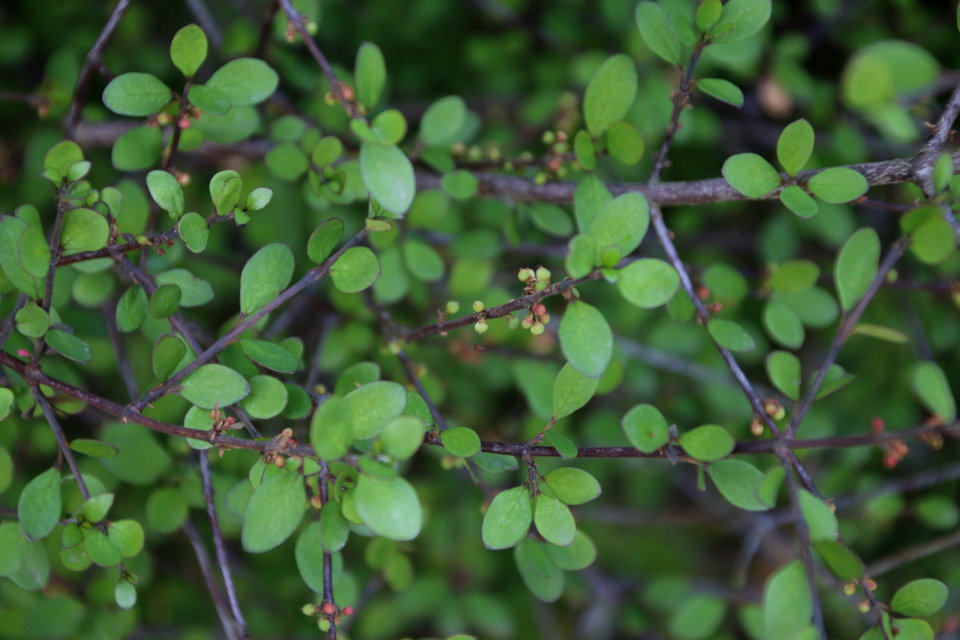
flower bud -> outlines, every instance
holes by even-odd
[[[544,267],[540,266],[536,271],[536,276],[537,280],[544,280],[549,281],[551,276],[551,272]]]
[[[325,602],[322,606],[322,612],[326,615],[332,615],[335,613],[336,609],[335,605],[331,602]]]
[[[550,321],[550,316],[548,313],[544,313],[539,316],[539,318],[540,322],[545,325],[549,323]]]
[[[506,318],[508,328],[512,330],[517,329],[520,324],[520,320],[516,317],[511,315]]]
[[[854,594],[857,586],[855,580],[854,582],[850,582],[844,585],[843,591],[846,596],[850,596]]]
[[[528,315],[523,318],[521,323],[521,327],[525,330],[530,329],[533,325],[535,321],[532,315]]]
[[[303,606],[301,610],[304,615],[311,616],[316,613],[316,605],[307,603]]]
[[[344,615],[348,616],[352,615],[355,611],[353,607],[347,606],[348,607],[344,607],[342,611]]]
[[[534,273],[531,269],[525,268],[521,268],[518,273],[518,279],[522,282],[527,282],[535,277]]]
[[[318,618],[318,627],[320,631],[325,633],[330,630],[331,626],[331,622],[326,618],[320,617],[322,618]]]
[[[859,603],[858,608],[859,612],[864,614],[870,612],[870,604],[868,600],[865,600]]]
[[[535,322],[530,329],[531,335],[538,336],[544,333],[545,329],[544,325],[540,322]]]

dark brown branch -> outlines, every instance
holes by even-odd
[[[951,133],[953,125],[960,111],[960,83],[955,88],[933,130],[932,135],[915,160],[915,172],[918,184],[926,196],[931,199],[936,195],[936,189],[934,183],[935,166],[942,152],[943,147]]]
[[[308,31],[304,22],[302,14],[293,6],[290,0],[279,0],[280,5],[290,22],[292,22],[301,35],[309,51],[329,81],[332,95],[344,109],[350,118],[363,118],[355,100],[347,97],[344,93],[344,84],[338,79],[334,70]]]
[[[674,138],[681,125],[679,121],[683,109],[687,107],[690,94],[690,85],[694,69],[702,52],[709,42],[702,38],[694,48],[685,74],[682,79],[679,87],[672,97],[673,107],[671,118],[648,181],[650,185],[657,184],[662,170],[667,165],[667,157]]]
[[[220,528],[216,512],[214,492],[210,470],[210,465],[207,451],[200,451],[199,455],[204,499],[208,516],[210,520],[215,551],[226,589],[232,614],[241,640],[248,638],[245,620],[241,610],[233,580],[225,545]]]
[[[477,323],[481,316],[487,319],[504,317],[512,313],[529,307],[547,297],[564,293],[570,289],[583,283],[600,279],[601,271],[597,269],[582,278],[564,280],[551,285],[541,291],[522,296],[502,305],[486,309],[480,313],[476,313],[452,320],[440,322],[413,330],[406,330],[403,334],[403,340],[408,343],[420,339]]]
[[[323,555],[323,583],[324,589],[323,602],[333,604],[335,610],[337,609],[334,595],[333,584],[332,554],[324,550]],[[328,464],[325,461],[321,463],[321,473],[319,481],[319,486],[321,502],[321,507],[325,506],[329,499],[329,484],[327,478],[330,472]],[[337,636],[337,624],[335,615],[329,618],[330,626],[328,633],[328,640],[336,640]]]
[[[50,311],[51,302],[57,261],[60,253],[60,239],[64,217],[67,207],[68,187],[65,181],[59,188],[59,197],[54,225],[49,242],[49,248],[51,256],[46,275],[44,291],[41,306],[45,313]],[[38,361],[43,351],[45,343],[44,336],[35,339],[33,355],[33,360]]]
[[[818,631],[821,640],[827,640],[823,617],[822,606],[816,581],[816,568],[814,563],[813,552],[810,537],[810,530],[801,508],[799,489],[795,478],[787,467],[785,477],[800,549],[801,557],[807,579],[809,592],[811,597],[812,605],[813,622]]]
[[[27,294],[21,292],[8,318],[0,330],[0,349],[2,349],[6,342],[15,325],[15,316],[25,305],[28,298]]]
[[[902,565],[956,546],[960,545],[960,530],[954,532],[920,545],[905,550],[875,562],[867,567],[866,573],[874,577],[888,572]]]
[[[52,409],[46,399],[40,391],[39,386],[31,386],[31,393],[37,403],[40,407],[54,435],[61,454],[67,461],[69,467],[74,477],[82,496],[85,501],[91,497],[85,482],[78,468],[69,445]]]
[[[233,623],[225,601],[216,580],[209,555],[198,532],[191,521],[188,519],[184,522],[183,529],[194,550],[208,589],[210,593],[228,640],[239,640],[236,629]]]
[[[118,0],[106,24],[86,57],[75,86],[73,99],[65,123],[67,136],[73,139],[75,135],[75,130],[80,121],[82,107],[93,75],[100,67],[102,54],[119,24],[124,13],[130,4],[130,0]]]
[[[262,24],[258,40],[258,44],[255,50],[254,57],[264,59],[270,41],[270,37],[273,29],[273,24],[274,18],[279,9],[279,0],[273,0],[267,10],[266,15]]]
[[[891,248],[879,268],[877,274],[863,297],[843,321],[830,347],[810,388],[795,411],[787,432],[791,436],[796,433],[803,419],[813,403],[826,377],[828,370],[838,356],[843,345],[858,323],[860,318],[893,267],[909,246],[909,238],[905,236],[897,241]]]

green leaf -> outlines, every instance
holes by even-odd
[[[924,406],[933,413],[941,417],[946,424],[952,423],[956,418],[957,413],[955,400],[944,372],[938,365],[932,362],[921,362],[912,367],[911,374],[912,390]]]
[[[764,621],[767,637],[781,639],[796,638],[811,624],[812,614],[812,601],[802,561],[796,560],[781,568],[769,578],[764,590],[763,607]]]
[[[433,103],[426,111],[421,119],[419,136],[425,145],[430,146],[446,147],[458,141],[460,133],[467,117],[467,110],[463,99],[458,96],[448,96]]]
[[[306,172],[309,166],[308,158],[298,145],[292,142],[281,142],[270,149],[267,153],[265,159],[268,168],[273,175],[286,182],[293,182],[299,180]]]
[[[353,247],[342,254],[330,269],[330,274],[336,288],[345,293],[355,293],[363,290],[373,285],[381,274],[380,264],[375,254],[368,247]]]
[[[14,468],[12,458],[5,448],[0,447],[0,493],[2,493],[9,487],[12,482]],[[0,421],[4,418],[9,409],[10,404],[7,403],[13,403],[13,393],[8,389],[0,388]],[[0,575],[4,575],[1,570]],[[7,405],[5,410],[4,405]]]
[[[413,276],[424,282],[436,282],[444,276],[444,267],[443,258],[429,244],[414,238],[408,238],[403,243],[401,247],[405,264]]]
[[[47,331],[50,324],[49,314],[40,307],[32,305],[21,308],[17,313],[15,317],[15,322],[18,332],[29,338],[41,338]]]
[[[206,37],[202,29],[194,23],[181,28],[175,35],[170,45],[170,57],[175,66],[188,78],[192,78],[206,58],[208,46]]]
[[[407,400],[407,394],[401,385],[393,382],[381,381],[367,384],[347,394],[344,399],[350,411],[352,423],[352,434],[351,441],[355,439],[367,439],[375,437],[380,433],[386,422],[400,415],[405,407]]]
[[[314,262],[319,264],[323,262],[332,254],[333,250],[342,238],[344,226],[343,222],[338,218],[329,218],[319,225],[311,234],[307,243],[307,249],[308,257]]]
[[[84,208],[77,208],[64,213],[61,237],[61,248],[65,253],[70,254],[85,251],[99,250],[105,246],[109,237],[109,226],[105,218],[95,211]]]
[[[139,171],[151,167],[160,159],[162,144],[162,130],[158,127],[144,126],[134,128],[123,134],[113,145],[111,155],[111,160],[115,169],[122,171]]]
[[[279,415],[286,406],[288,399],[288,391],[281,381],[273,377],[265,375],[258,375],[249,379],[250,392],[241,402],[241,407],[254,419],[268,419]]]
[[[410,415],[402,415],[387,422],[380,434],[379,439],[383,446],[384,451],[398,460],[404,460],[410,458],[422,445],[426,426],[420,418]]]
[[[905,233],[909,234],[911,242],[910,247],[915,256],[923,263],[933,265],[942,263],[951,257],[957,249],[957,243],[956,234],[952,226],[944,217],[944,213],[939,204],[917,208],[903,216],[900,221],[901,227]]]
[[[334,460],[345,455],[354,439],[352,433],[352,420],[349,404],[342,398],[329,398],[320,405],[314,413],[311,424],[310,440],[315,452],[320,459],[325,461]]]
[[[656,2],[640,2],[636,9],[636,19],[642,38],[655,54],[670,63],[679,66],[681,62],[681,48],[680,43],[669,27],[667,14]]]
[[[569,303],[560,324],[559,337],[563,353],[570,363],[584,375],[590,378],[599,378],[606,370],[612,358],[613,341],[612,330],[601,312],[595,308],[581,301]]]
[[[838,536],[838,521],[831,507],[802,488],[800,494],[800,503],[804,517],[808,524],[810,540],[814,543],[822,541],[836,541]]]
[[[186,354],[186,347],[178,337],[170,334],[161,334],[157,339],[154,346],[152,358],[152,368],[155,375],[161,382],[166,381],[174,372]]]
[[[286,244],[274,243],[261,248],[247,261],[242,271],[240,281],[240,306],[242,314],[249,315],[275,299],[288,285],[292,276],[294,267],[294,259],[290,249]]]
[[[146,516],[149,527],[155,531],[166,534],[175,532],[182,526],[188,514],[188,506],[181,491],[177,488],[171,487],[161,487],[152,491],[146,502]]]
[[[571,440],[555,431],[550,431],[546,433],[545,442],[556,449],[562,459],[567,460],[576,458],[579,454],[579,450]]]
[[[815,200],[800,187],[796,185],[789,185],[782,190],[779,195],[780,201],[793,213],[802,218],[811,218],[818,213],[819,208]]]
[[[934,495],[923,498],[917,502],[915,511],[917,519],[929,528],[945,530],[955,528],[960,520],[960,509],[952,499],[947,497]],[[3,484],[2,477],[2,471],[0,471],[0,491],[2,491]]]
[[[147,295],[143,288],[138,285],[133,285],[123,294],[118,303],[116,311],[116,318],[117,328],[123,332],[132,332],[139,328],[146,318],[148,305]]]
[[[227,367],[216,364],[207,364],[200,367],[184,379],[181,383],[180,395],[189,402],[204,409],[210,409],[227,407],[245,398],[250,392],[250,384],[239,373]]]
[[[122,561],[122,557],[118,548],[111,540],[98,529],[84,530],[84,537],[83,548],[94,564],[103,567],[114,567]]]
[[[145,535],[142,526],[135,520],[127,519],[109,523],[109,539],[117,548],[122,558],[130,558],[138,555],[143,548],[145,540]]]
[[[680,640],[703,640],[712,637],[722,623],[727,607],[726,602],[722,598],[715,596],[694,596],[679,605],[673,613],[668,624],[668,629],[672,635]]]
[[[244,550],[251,553],[261,553],[272,550],[281,544],[296,530],[303,518],[305,503],[307,498],[303,479],[296,471],[285,471],[264,480],[254,492],[245,510],[241,535],[241,540]]]
[[[89,345],[83,340],[68,332],[58,329],[50,329],[45,336],[45,340],[48,346],[67,358],[85,364],[91,362],[93,355]]]
[[[58,184],[65,179],[71,167],[78,163],[83,161],[83,155],[79,145],[71,140],[64,140],[55,144],[44,156],[43,161],[44,177],[54,176],[54,181]]]
[[[684,46],[691,47],[695,46],[699,37],[692,24],[685,13],[681,11],[670,11],[668,15],[668,25],[675,36]]]
[[[690,456],[700,461],[711,461],[723,459],[732,452],[737,443],[726,429],[717,425],[704,425],[695,428],[683,434],[679,439],[679,443]]]
[[[182,293],[179,287],[174,284],[166,284],[157,288],[150,300],[149,307],[149,312],[152,317],[160,319],[167,318],[177,313]]]
[[[709,31],[718,21],[721,15],[723,6],[721,0],[704,0],[699,6],[696,13],[696,23],[698,28],[705,33]]]
[[[663,415],[654,406],[647,404],[639,404],[631,408],[623,417],[621,421],[621,428],[632,445],[643,453],[653,453],[669,442],[669,426]]]
[[[777,301],[770,301],[765,304],[762,317],[762,322],[769,335],[779,344],[790,349],[798,349],[803,343],[805,336],[804,328],[798,316],[786,305]]]
[[[614,123],[607,129],[607,139],[608,151],[611,156],[627,164],[636,164],[643,155],[645,145],[642,133],[633,125],[623,121]]]
[[[708,330],[718,345],[726,348],[732,351],[748,351],[754,349],[756,345],[754,340],[744,328],[735,322],[718,319],[714,319],[709,322],[707,326]]]
[[[495,550],[506,549],[516,545],[527,536],[532,520],[531,500],[529,492],[523,485],[501,492],[491,501],[483,519],[481,532],[484,545],[487,549]]]
[[[214,291],[209,283],[194,276],[185,269],[174,269],[155,275],[157,287],[167,284],[176,284],[181,290],[180,306],[189,308],[203,305],[214,297]]]
[[[766,24],[770,17],[772,9],[771,0],[731,0],[724,5],[718,24],[731,24],[731,29],[717,36],[715,41],[724,43],[738,41],[754,35]]]
[[[675,269],[665,262],[655,259],[640,259],[629,264],[620,271],[620,277],[617,286],[624,298],[631,303],[641,308],[655,308],[667,303],[675,294],[680,284],[680,279]]]
[[[584,277],[600,264],[596,243],[591,236],[584,232],[573,237],[568,244],[568,252],[565,261],[565,266],[569,275],[574,278]]]
[[[106,87],[102,96],[104,104],[112,111],[120,115],[137,116],[150,116],[161,110],[172,98],[172,92],[166,85],[153,75],[145,73],[126,73],[114,78]]]
[[[411,540],[417,536],[422,528],[423,516],[419,498],[411,484],[399,475],[389,479],[373,478],[366,474],[360,473],[355,491],[355,503],[356,511],[367,527],[375,534],[394,541],[404,541]]]
[[[577,185],[574,195],[574,211],[578,227],[581,232],[587,232],[600,210],[614,198],[601,179],[593,173],[581,179]]]
[[[807,260],[795,260],[772,268],[772,272],[767,283],[770,288],[775,291],[794,292],[804,291],[815,285],[820,274],[820,268],[814,263]]]
[[[596,547],[591,538],[578,529],[571,545],[567,547],[560,547],[552,544],[546,547],[551,559],[556,566],[566,571],[579,571],[588,567],[596,560],[597,552]]]
[[[910,340],[908,336],[902,332],[890,327],[868,323],[858,323],[853,329],[852,334],[866,336],[896,344],[908,344]]]
[[[572,514],[566,504],[555,498],[551,498],[541,493],[536,499],[536,507],[534,513],[534,523],[536,524],[538,533],[547,541],[558,546],[566,547],[572,544],[576,530],[575,522]]]
[[[248,211],[256,211],[261,210],[269,204],[273,197],[273,193],[272,189],[260,187],[253,190],[249,193],[246,201],[244,207]]]
[[[637,87],[637,72],[633,60],[624,54],[617,54],[607,59],[594,74],[586,90],[583,104],[584,118],[590,134],[595,138],[604,132],[614,123],[622,120],[627,114],[635,98]],[[669,30],[664,16],[663,27],[679,49],[679,44]],[[638,5],[638,21],[641,12]]]
[[[45,538],[53,529],[56,525],[60,516],[61,508],[60,483],[61,477],[59,470],[52,468],[33,478],[22,490],[18,503],[17,511],[20,527],[27,540],[39,540]]]
[[[174,176],[167,171],[155,170],[148,173],[147,178],[147,185],[150,193],[156,203],[163,209],[171,214],[175,219],[180,217],[184,212],[184,197],[182,189]]]
[[[847,373],[843,368],[838,365],[831,365],[825,377],[820,390],[817,394],[816,399],[819,399],[841,389],[856,380],[856,376]],[[816,374],[811,377],[811,385],[813,378]]]
[[[462,170],[458,170],[444,175],[441,182],[442,189],[456,200],[466,200],[474,196],[477,191],[479,185],[479,181],[470,171]]]
[[[20,254],[20,242],[25,233],[35,234],[27,230],[33,228],[21,219],[10,216],[3,216],[0,220],[0,267],[8,280],[19,290],[38,300],[42,299],[45,286],[45,279],[30,274],[21,263]],[[34,241],[25,246],[35,247],[28,252],[32,257],[27,261],[32,264],[39,265],[41,261],[37,253],[40,247]]]
[[[336,553],[344,547],[348,539],[350,531],[348,522],[343,515],[340,503],[330,499],[321,509],[320,524],[320,540],[323,547],[328,553]]]
[[[377,364],[370,362],[362,362],[353,365],[344,370],[340,376],[333,392],[337,395],[342,396],[366,384],[380,380],[380,369]]]
[[[751,153],[745,153],[732,156],[723,164],[722,173],[729,184],[740,193],[752,199],[761,199],[782,184],[782,178],[773,166],[759,155]]]
[[[864,575],[864,564],[860,558],[841,542],[825,540],[814,544],[814,548],[834,575],[845,580],[852,580],[860,578]]]
[[[17,255],[20,265],[27,274],[35,278],[45,278],[50,266],[51,252],[41,230],[33,225],[25,227],[19,239]]]
[[[542,231],[552,236],[563,237],[569,236],[573,231],[573,224],[568,213],[556,205],[546,203],[536,202],[530,204],[529,211],[534,225]]]
[[[472,461],[476,463],[478,467],[490,473],[500,473],[515,470],[519,467],[519,463],[515,457],[511,456],[482,452],[473,457]]]
[[[596,167],[596,150],[592,139],[589,133],[585,130],[579,130],[575,137],[574,144],[574,148],[577,160],[585,169],[592,170]]]
[[[855,170],[844,167],[835,167],[822,170],[811,178],[807,184],[814,195],[828,203],[845,203],[856,199],[865,194],[869,188],[869,184],[864,176]]]
[[[316,593],[324,594],[324,549],[321,543],[320,523],[312,522],[302,531],[295,546],[295,558],[297,567],[301,576],[308,587]]]
[[[471,429],[463,427],[458,427],[443,431],[440,435],[444,448],[452,455],[463,458],[470,457],[480,452],[481,448],[481,442],[479,436]]]
[[[563,572],[552,560],[548,550],[552,546],[530,539],[525,539],[515,547],[514,556],[518,569],[528,589],[540,600],[546,602],[553,602],[560,598],[564,588],[564,577]]]
[[[562,467],[548,473],[543,479],[556,498],[568,505],[579,505],[596,499],[603,492],[599,483],[591,474],[578,468]]]
[[[863,297],[878,273],[880,253],[880,242],[876,231],[870,228],[863,228],[854,233],[844,245],[837,257],[834,269],[836,285],[842,308],[848,312]]]
[[[792,123],[785,128],[778,139],[777,150],[778,160],[789,176],[794,177],[805,166],[813,152],[814,140],[814,132],[812,126],[803,118]]]
[[[162,446],[158,444],[156,439],[147,429],[131,429],[129,425],[118,423],[112,423],[103,428],[99,436],[100,440],[117,448],[120,452],[113,459],[100,459],[99,464],[111,475],[127,483],[137,485],[148,485],[155,482],[170,464],[170,457]]]
[[[760,486],[764,479],[764,474],[752,464],[739,460],[719,460],[707,466],[707,473],[716,485],[721,494],[734,506],[750,511],[763,511],[768,510],[773,506],[763,500],[760,496]]]
[[[377,45],[371,42],[363,42],[358,49],[355,64],[355,78],[359,102],[369,109],[376,105],[378,101],[386,80],[386,71],[384,58],[381,51]]]
[[[178,220],[177,228],[180,236],[189,250],[194,253],[201,253],[206,247],[210,230],[207,221],[200,215],[191,211]]]
[[[114,594],[114,598],[117,605],[120,609],[129,610],[135,606],[137,598],[136,586],[124,579],[116,584]]]
[[[946,603],[948,596],[948,590],[945,584],[935,579],[921,579],[910,582],[897,591],[890,603],[891,608],[896,612],[910,617],[926,617],[937,613]]]
[[[88,439],[74,439],[69,445],[71,450],[93,457],[101,459],[110,459],[116,457],[118,453],[117,447],[100,441]]]
[[[362,179],[369,192],[380,204],[386,210],[399,215],[405,214],[412,204],[416,191],[414,172],[409,158],[395,145],[388,145],[374,142],[364,141],[361,145],[359,160]]]
[[[108,512],[114,501],[114,493],[103,493],[91,497],[82,504],[78,512],[87,522],[93,523],[97,523],[103,520]]]
[[[905,619],[896,619],[895,626],[897,632],[896,636],[897,640],[934,640],[935,634],[928,621],[914,618],[909,618]],[[880,638],[883,637],[881,632]]]
[[[704,93],[738,108],[742,107],[744,102],[744,97],[740,88],[731,82],[722,79],[714,78],[705,78],[697,80],[696,85]]]
[[[284,373],[294,373],[299,366],[296,358],[288,351],[279,345],[268,341],[243,339],[239,342],[245,354],[252,360],[269,369]]]
[[[205,85],[207,89],[216,91],[223,96],[234,106],[254,105],[264,101],[274,93],[279,81],[277,73],[261,60],[250,58],[240,58],[229,62],[215,72]]]
[[[600,379],[586,377],[568,362],[561,370],[554,381],[552,401],[554,419],[559,419],[567,416],[585,405],[593,397]]]
[[[727,298],[737,301],[743,299],[749,291],[749,285],[746,279],[735,269],[725,264],[719,263],[711,266],[704,272],[703,277],[704,284],[709,288],[710,292],[719,298]]]
[[[785,351],[773,351],[767,356],[765,363],[768,375],[773,385],[788,398],[795,401],[799,400],[801,377],[801,365],[799,359],[794,355]]]
[[[635,250],[643,239],[649,226],[649,205],[645,197],[638,193],[628,193],[611,200],[598,211],[587,232],[594,241],[599,251],[604,251],[610,247],[618,247],[622,256],[627,256]]]

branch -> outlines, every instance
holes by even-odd
[[[813,403],[825,379],[828,370],[836,359],[843,345],[858,323],[860,318],[893,267],[906,250],[910,241],[906,236],[898,240],[891,248],[878,270],[877,274],[862,298],[844,320],[839,329],[827,354],[824,359],[810,388],[795,411],[786,433],[791,436],[796,433],[803,419]]]
[[[928,199],[932,199],[936,194],[936,189],[933,181],[935,166],[945,143],[950,135],[954,123],[960,111],[960,83],[955,88],[937,123],[933,129],[933,134],[915,160],[915,171],[917,178],[917,182]]]
[[[690,85],[694,69],[704,48],[710,43],[702,38],[694,48],[685,74],[677,91],[672,97],[673,105],[673,112],[662,143],[654,164],[648,183],[652,185],[658,183],[662,169],[668,165],[667,158],[674,137],[681,126],[679,120],[683,109],[687,107],[690,93]]]
[[[362,230],[322,264],[311,269],[298,281],[279,294],[276,298],[239,322],[228,332],[214,343],[211,347],[199,354],[196,359],[166,381],[149,392],[133,405],[134,410],[140,411],[151,402],[162,396],[182,380],[223,350],[229,344],[266,315],[303,290],[329,273],[330,269],[345,251],[357,245],[366,236],[366,231]]]
[[[199,455],[204,499],[208,516],[210,520],[215,551],[228,596],[231,610],[241,640],[248,638],[245,620],[240,607],[232,577],[229,561],[216,512],[214,498],[214,491],[211,478],[209,458],[206,451],[200,451]]]
[[[65,436],[58,422],[54,413],[46,399],[40,391],[38,386],[31,386],[31,393],[37,403],[40,407],[53,433],[56,441],[61,453],[66,460],[71,471],[76,481],[82,496],[85,501],[90,498],[90,494],[85,482],[77,466]]]
[[[73,99],[65,122],[66,132],[69,138],[74,139],[77,126],[80,122],[81,110],[93,73],[100,68],[102,54],[130,3],[130,0],[118,0],[106,24],[86,57],[75,86]]]
[[[337,609],[334,594],[333,585],[332,554],[324,550],[323,553],[323,602],[333,604],[335,610]],[[329,467],[326,461],[321,463],[321,472],[319,482],[319,486],[321,502],[321,508],[326,505],[329,499],[329,486],[327,478],[329,471]],[[328,640],[337,640],[337,620],[336,616],[329,616],[330,627],[328,633]]]
[[[902,565],[956,546],[960,545],[960,530],[954,532],[933,540],[905,550],[877,561],[867,567],[866,573],[875,577],[888,572]]]
[[[798,539],[800,547],[801,557],[808,583],[808,587],[812,602],[812,613],[814,624],[818,631],[819,637],[823,640],[827,640],[823,617],[822,606],[816,581],[816,571],[810,537],[810,529],[802,511],[798,485],[790,470],[786,469],[786,481]]]
[[[25,305],[28,299],[27,293],[20,293],[20,294],[7,320],[0,330],[0,349],[2,349],[4,345],[15,325],[15,316]]]
[[[194,550],[208,589],[210,593],[228,640],[239,640],[235,626],[231,621],[229,611],[217,584],[208,553],[195,527],[189,519],[184,522],[183,529]]]

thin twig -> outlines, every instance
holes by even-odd
[[[257,58],[265,58],[273,28],[274,18],[279,9],[279,0],[273,0],[267,10],[266,15],[262,24],[258,40],[258,44],[253,55]]]
[[[84,500],[88,500],[91,496],[70,449],[69,445],[52,409],[46,399],[40,391],[39,387],[35,385],[31,387],[31,393],[37,403],[40,407],[53,433],[58,446],[61,453],[66,460],[73,475]]]
[[[119,300],[113,304],[106,302],[101,306],[101,311],[115,356],[119,372],[127,389],[130,400],[135,401],[139,396],[136,383],[130,366],[130,362],[126,355],[126,351],[116,323],[116,312]]]
[[[798,485],[792,473],[787,468],[786,481],[794,517],[795,527],[800,547],[801,557],[808,583],[808,587],[812,602],[813,621],[821,639],[826,640],[827,636],[824,626],[822,607],[820,600],[818,587],[816,581],[816,572],[810,538],[810,530],[802,511]]]
[[[229,601],[232,614],[241,640],[245,640],[248,636],[244,617],[242,613],[233,580],[225,545],[220,528],[216,512],[214,491],[211,478],[209,458],[206,451],[201,451],[199,455],[204,499],[208,516],[210,521],[215,550]]]
[[[255,312],[244,318],[210,347],[200,353],[196,359],[166,381],[149,392],[138,401],[132,405],[138,411],[166,393],[181,381],[215,356],[257,322],[282,304],[325,276],[339,257],[346,251],[359,243],[367,233],[362,230],[322,264],[310,269],[302,278],[282,292],[278,296]]]
[[[188,518],[183,525],[183,530],[191,544],[197,557],[200,568],[221,622],[223,628],[228,640],[239,640],[235,626],[230,615],[229,610],[217,583],[209,555],[198,532],[192,522]]]
[[[28,299],[27,293],[20,293],[16,302],[7,320],[0,330],[0,349],[2,349],[5,344],[15,325],[15,319],[16,315],[25,305]]]
[[[220,49],[223,41],[223,34],[209,10],[207,6],[200,0],[186,0],[186,4],[206,35],[210,40],[216,49]]]
[[[333,583],[332,554],[324,550],[323,553],[323,582],[324,588],[323,603],[331,603],[336,611],[337,607],[334,595]],[[321,464],[321,472],[319,480],[319,485],[321,504],[321,509],[325,506],[329,499],[329,485],[327,477],[330,473],[328,463],[324,460]],[[336,640],[337,636],[337,627],[336,616],[329,616],[330,627],[328,633],[328,640]]]
[[[68,185],[64,181],[59,188],[59,197],[54,225],[49,242],[49,250],[51,255],[45,279],[45,285],[41,306],[45,313],[50,311],[56,266],[61,247],[60,243],[63,221],[67,208]],[[45,343],[44,337],[41,336],[35,340],[32,361],[38,361],[43,351]]]
[[[92,76],[100,67],[102,54],[119,24],[121,18],[130,4],[130,0],[118,0],[112,11],[108,20],[91,49],[87,55],[75,86],[73,99],[65,122],[66,132],[68,137],[75,140],[75,130],[80,121],[82,107]]]
[[[960,529],[949,534],[925,543],[907,549],[877,561],[867,567],[866,573],[874,577],[884,574],[900,566],[956,546],[960,545]]]
[[[915,172],[918,184],[926,196],[931,199],[936,195],[934,180],[935,165],[950,134],[955,121],[960,111],[960,83],[955,88],[933,130],[932,135],[916,158],[915,163]]]
[[[673,97],[673,110],[669,124],[666,129],[665,136],[653,166],[648,182],[650,184],[656,184],[659,180],[661,172],[667,163],[667,156],[671,147],[674,137],[681,126],[679,120],[683,109],[687,107],[690,93],[690,85],[694,69],[704,48],[710,43],[706,39],[701,39],[694,48],[685,74],[676,93]]]
[[[813,403],[824,381],[830,367],[836,359],[843,345],[855,328],[860,318],[873,298],[890,271],[909,246],[909,238],[905,236],[894,243],[879,267],[877,274],[862,298],[844,320],[839,329],[830,347],[810,388],[796,409],[786,433],[791,436],[796,433],[803,419]]]

